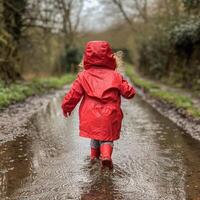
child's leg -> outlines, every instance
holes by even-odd
[[[100,142],[97,140],[95,140],[91,139],[91,144],[90,142],[91,150],[91,159],[92,161],[96,159],[94,158],[99,158],[100,154]]]
[[[90,146],[91,144],[91,148],[96,148],[94,149],[100,148],[100,141],[98,140],[91,139]]]
[[[107,167],[109,167],[111,170],[113,167],[112,160],[111,156],[112,158],[113,145],[114,145],[113,141],[101,141],[100,144],[101,144],[100,148],[101,156],[101,162],[102,168]]]
[[[101,144],[99,145],[108,144],[113,147],[114,146],[114,142],[112,141],[100,141],[99,143]]]

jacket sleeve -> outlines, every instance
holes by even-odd
[[[80,82],[78,77],[73,83],[71,87],[69,92],[67,93],[63,99],[61,107],[62,107],[63,113],[65,117],[67,113],[71,113],[80,100],[84,94],[84,90]]]
[[[133,98],[135,96],[136,92],[135,88],[132,86],[121,76],[121,77],[120,92],[123,97],[127,99]]]

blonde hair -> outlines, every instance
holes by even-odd
[[[83,72],[84,66],[83,57],[81,61],[78,65],[79,69],[77,70],[81,72],[82,70]]]
[[[118,51],[114,53],[114,58],[116,59],[116,63],[117,67],[118,68],[122,67],[124,63],[123,60],[124,55],[123,51]]]

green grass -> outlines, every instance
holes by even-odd
[[[128,64],[127,63],[126,73],[134,84],[142,89],[146,92],[150,91],[151,90],[158,89],[161,88],[157,85],[149,81],[145,80],[138,76],[138,74],[134,71],[132,66]]]
[[[175,92],[167,91],[162,90],[159,86],[154,83],[150,81],[140,77],[134,70],[133,66],[132,66],[128,64],[126,68],[126,73],[130,78],[133,83],[138,87],[142,89],[152,97],[165,102],[171,104],[177,108],[181,108],[185,110],[186,114],[187,114],[196,118],[200,118],[200,109],[194,106],[194,105],[190,98],[187,96],[182,95]]]
[[[65,85],[70,83],[75,79],[76,75],[72,74],[68,74],[60,77],[54,77],[35,79],[30,82],[25,82],[23,81],[14,83],[7,87],[4,87],[4,86],[2,82],[0,82],[0,108],[4,108],[13,103],[22,101],[26,99],[27,97],[38,94],[42,94],[52,89],[58,89]]]

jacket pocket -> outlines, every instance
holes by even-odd
[[[94,111],[93,109],[95,115],[98,117],[109,117],[113,115],[116,115],[118,112],[117,113],[118,109],[116,106],[112,105],[103,105],[97,104],[96,106],[95,104]]]

